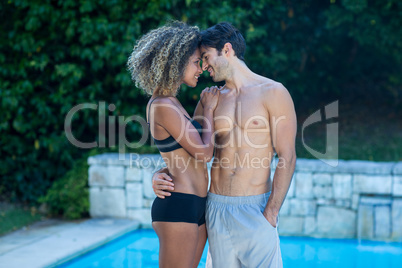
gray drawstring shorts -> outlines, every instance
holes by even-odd
[[[241,267],[254,268],[282,268],[283,266],[279,243],[279,237],[277,232],[277,228],[273,227],[262,214],[264,210],[271,192],[254,196],[225,196],[209,193],[208,192],[206,212],[206,224],[208,235],[209,248],[206,266],[208,268],[224,268],[228,267],[233,268]]]

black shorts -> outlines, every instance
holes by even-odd
[[[171,192],[171,196],[168,196],[163,199],[158,197],[154,200],[151,211],[152,222],[158,222],[156,221],[167,222],[181,222],[194,223],[201,227],[205,222],[205,215],[206,201],[207,197],[201,197],[196,195],[176,192]]]

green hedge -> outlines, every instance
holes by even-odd
[[[105,102],[116,106],[115,111],[106,114],[116,116],[144,115],[147,99],[132,83],[126,69],[126,61],[137,38],[151,29],[163,24],[169,19],[179,19],[205,28],[221,21],[230,21],[243,32],[247,41],[246,61],[253,71],[284,83],[294,98],[297,109],[306,110],[316,108],[312,103],[344,98],[347,102],[369,96],[386,101],[391,107],[397,107],[401,99],[401,61],[402,57],[401,2],[396,0],[391,1],[347,0],[340,1],[330,0],[283,1],[269,0],[246,1],[176,0],[139,0],[135,1],[113,0],[11,0],[0,2],[1,21],[0,42],[0,137],[0,194],[3,198],[34,203],[45,194],[54,181],[64,180],[66,171],[72,168],[76,159],[81,159],[88,151],[77,148],[69,143],[64,132],[64,120],[69,110],[77,104]],[[87,109],[73,118],[73,134],[82,141],[98,140],[98,112]],[[183,88],[179,97],[189,111],[194,108],[200,89],[212,82],[204,78],[196,90]],[[128,140],[137,140],[141,134],[141,127],[137,124],[129,124],[127,130]]]
[[[45,196],[39,198],[38,202],[46,204],[48,211],[51,216],[62,216],[67,219],[76,219],[88,216],[89,206],[88,176],[88,165],[86,159],[83,159],[75,164],[70,171],[65,174],[61,179],[55,181],[48,190]]]

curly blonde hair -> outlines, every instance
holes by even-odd
[[[137,87],[142,88],[147,94],[152,95],[156,89],[158,95],[167,96],[176,96],[184,75],[184,71],[188,63],[189,59],[197,49],[201,39],[199,28],[195,26],[190,26],[182,22],[175,21],[151,31],[139,39],[134,47],[133,51],[128,60],[127,65],[132,79]]]

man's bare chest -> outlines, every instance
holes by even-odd
[[[232,131],[236,129],[243,131],[246,131],[256,129],[265,129],[269,128],[269,114],[262,100],[256,97],[240,98],[230,97],[226,98],[224,97],[219,100],[218,105],[214,113],[215,130],[219,132]]]

